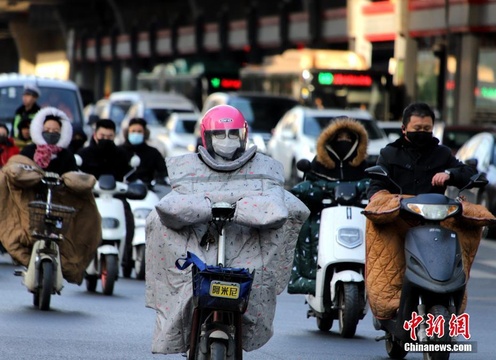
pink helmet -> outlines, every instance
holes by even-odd
[[[212,136],[217,133],[229,136],[230,133],[236,132],[236,135],[239,136],[240,146],[237,153],[245,151],[248,137],[248,125],[242,113],[237,109],[229,105],[218,105],[207,111],[204,115],[201,122],[201,134],[203,146],[210,152],[213,152],[212,143]]]

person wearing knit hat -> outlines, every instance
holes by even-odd
[[[24,119],[19,122],[19,123],[17,127],[18,133],[17,137],[13,137],[14,142],[17,147],[22,151],[23,148],[27,145],[31,144],[32,142],[31,136],[30,133],[30,128],[31,120],[29,119]]]
[[[67,149],[72,138],[72,125],[66,114],[62,111],[53,107],[46,107],[39,111],[31,121],[30,132],[33,143],[24,147],[20,154],[26,156],[35,161],[43,170],[62,174],[66,172],[78,170],[74,155]]]
[[[29,122],[33,119],[36,113],[40,110],[40,106],[38,105],[37,101],[40,95],[40,91],[38,87],[34,84],[25,84],[22,99],[22,105],[17,108],[14,117],[12,124],[13,137],[18,139],[19,133],[18,126],[21,121],[25,120]]]

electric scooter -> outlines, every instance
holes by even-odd
[[[59,243],[64,240],[64,236],[69,227],[71,218],[75,212],[74,208],[52,203],[52,195],[56,188],[62,186],[63,182],[57,173],[46,172],[41,180],[42,184],[46,187],[46,201],[31,201],[29,204],[29,213],[31,236],[36,240],[33,246],[29,263],[26,270],[16,270],[13,274],[23,277],[23,283],[27,288],[29,292],[33,293],[33,304],[41,310],[50,310],[51,294],[60,294],[63,287],[63,279],[59,246]]]
[[[112,175],[101,175],[96,184],[93,191],[96,196],[95,200],[102,219],[102,240],[101,244],[98,248],[94,258],[87,268],[85,277],[87,290],[91,292],[95,292],[99,278],[101,282],[103,295],[112,295],[114,290],[115,283],[118,279],[119,275],[119,263],[124,254],[126,237],[126,225],[124,204],[120,198],[124,197],[130,199],[144,199],[147,192],[146,186],[141,183],[134,183],[128,184],[116,181]],[[125,179],[131,175],[139,165],[139,157],[133,156],[130,165],[134,168],[125,177]]]
[[[305,298],[309,306],[307,317],[315,317],[317,321],[317,327],[322,331],[330,331],[336,318],[339,322],[339,332],[344,339],[354,337],[359,320],[363,319],[367,311],[367,301],[364,276],[365,256],[365,216],[360,213],[367,202],[365,198],[365,191],[360,192],[356,182],[339,182],[334,188],[325,190],[328,195],[323,200],[324,208],[321,213],[320,220],[318,252],[315,295],[307,294]],[[296,166],[305,174],[311,169],[310,161],[301,159]],[[362,188],[366,190],[366,185]]]
[[[190,344],[188,355],[188,360],[205,360],[209,359],[224,360],[242,360],[242,316],[247,308],[253,279],[254,271],[250,273],[248,269],[225,267],[225,257],[226,241],[223,227],[234,217],[235,205],[223,202],[212,204],[212,221],[218,233],[217,246],[217,263],[213,265],[207,265],[194,254],[188,252],[187,258],[176,260],[176,267],[182,271],[193,264],[193,291],[195,308],[193,314],[191,329]],[[185,261],[180,264],[181,260]]]
[[[128,200],[134,216],[135,227],[134,236],[132,242],[132,259],[134,263],[134,267],[136,278],[140,280],[145,280],[145,258],[146,236],[145,232],[146,228],[146,219],[149,213],[153,210],[155,206],[160,200],[157,194],[153,191],[149,190],[146,196],[143,200]]]
[[[376,330],[383,330],[385,335],[375,340],[385,340],[387,353],[391,359],[403,359],[408,352],[404,345],[408,343],[426,344],[450,344],[454,340],[450,336],[450,318],[458,315],[464,296],[467,280],[464,270],[463,259],[457,233],[441,225],[442,220],[462,215],[462,205],[459,198],[453,199],[441,194],[429,193],[401,199],[400,204],[400,216],[418,220],[420,225],[409,228],[405,236],[404,249],[406,265],[397,315],[391,319],[381,320],[374,318],[374,326]],[[395,183],[381,166],[374,166],[366,169],[366,173],[372,178],[391,181],[402,192],[401,187]],[[423,358],[428,360],[441,359],[449,359],[450,352],[437,352],[426,346]],[[487,182],[483,174],[475,174],[466,186],[460,190],[485,186]],[[438,321],[439,331],[428,336],[427,323],[428,318]]]

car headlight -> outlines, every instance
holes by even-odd
[[[428,220],[443,220],[458,211],[461,205],[449,205],[427,204],[419,204],[411,203],[407,204],[407,208],[412,212],[419,215]]]
[[[103,217],[102,220],[102,228],[105,229],[114,229],[118,228],[120,223],[118,219],[114,218]]]
[[[151,209],[145,208],[138,208],[134,210],[133,213],[134,218],[139,219],[146,219],[149,214],[151,211]]]
[[[342,228],[338,230],[337,241],[340,245],[351,249],[357,247],[363,243],[363,238],[361,230],[358,228]]]

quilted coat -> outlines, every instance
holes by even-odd
[[[385,190],[378,192],[371,200],[363,212],[367,218],[366,227],[366,286],[370,308],[375,317],[382,319],[392,318],[399,306],[405,264],[404,249],[404,241],[405,235],[409,228],[414,225],[401,218],[399,208],[402,196],[391,194]],[[456,232],[461,246],[465,273],[468,280],[471,266],[474,260],[480,242],[483,226],[496,224],[496,218],[483,206],[462,201],[463,212],[461,216],[444,220],[441,225]],[[466,295],[460,313],[464,311],[466,304]]]
[[[208,264],[216,263],[217,243],[210,243],[208,248],[199,244],[209,229],[212,202],[225,201],[236,204],[234,220],[225,227],[226,241],[226,266],[239,267],[248,267],[250,271],[255,270],[254,281],[247,310],[243,317],[243,350],[250,351],[259,348],[271,338],[273,331],[272,324],[275,312],[276,295],[282,292],[288,281],[295,243],[301,226],[310,213],[304,204],[283,188],[283,170],[281,164],[251,148],[235,161],[226,163],[218,163],[200,146],[199,153],[167,158],[167,165],[172,191],[161,200],[147,218],[146,279],[146,306],[156,310],[156,320],[152,352],[167,354],[185,352],[188,348],[193,307],[192,296],[192,278],[191,267],[184,270],[177,269],[174,262],[179,258],[185,258],[187,251],[194,253]]]
[[[74,207],[76,211],[64,240],[60,243],[61,265],[64,279],[70,283],[81,284],[83,279],[85,270],[94,255],[101,240],[101,219],[92,192],[96,179],[91,175],[78,172],[67,172],[61,176],[65,185],[53,193],[53,202],[57,204]],[[29,210],[28,203],[36,198],[39,184],[44,172],[34,161],[22,155],[14,155],[0,171],[0,201],[2,205],[0,209],[0,240],[12,258],[24,266],[28,266],[34,241],[30,235]]]

